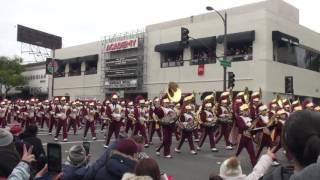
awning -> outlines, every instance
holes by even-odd
[[[90,61],[97,61],[98,59],[98,54],[96,54],[94,55],[84,56],[71,58],[65,59],[61,59],[61,62],[66,64],[69,63],[69,64],[74,63],[80,63]]]
[[[255,40],[255,31],[253,30],[254,31],[249,31],[241,32],[237,33],[227,34],[227,42],[230,43],[238,43],[247,42],[251,42]],[[219,35],[217,39],[217,41],[219,44],[223,43],[224,39],[224,35]]]
[[[283,38],[289,40],[293,42],[299,43],[299,39],[293,36],[283,33],[279,31],[272,31],[272,40],[275,41],[282,40]]]
[[[155,47],[155,51],[158,52],[168,52],[179,51],[183,51],[184,47],[183,49],[183,46],[180,45],[180,41],[177,41],[173,42],[167,43],[156,45]]]
[[[190,47],[195,48],[204,48],[209,47],[207,48],[216,47],[216,36],[211,36],[213,37],[208,37],[196,39],[190,40],[189,43]]]

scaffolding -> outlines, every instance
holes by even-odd
[[[38,46],[33,45],[25,43],[21,43],[21,55],[28,55],[32,57],[32,60],[28,61],[28,63],[30,63],[46,61],[46,58],[50,57],[50,51],[52,50]]]
[[[136,30],[120,33],[104,36],[101,41],[101,54],[100,59],[101,65],[100,63],[101,71],[101,93],[105,95],[108,93],[116,92],[121,95],[122,97],[124,93],[124,89],[119,88],[115,89],[107,89],[105,83],[110,81],[110,78],[107,78],[105,74],[111,68],[106,65],[106,60],[111,59],[119,59],[120,61],[127,58],[128,57],[133,56],[131,55],[137,56],[138,63],[136,69],[137,67],[137,80],[138,80],[137,84],[138,84],[136,88],[133,88],[128,91],[134,92],[138,92],[142,90],[143,80],[143,76],[144,68],[143,70],[144,62],[144,42],[145,30],[143,29],[138,29]],[[126,40],[130,39],[134,39],[135,38],[139,39],[138,40],[138,47],[135,51],[129,50],[122,50],[114,52],[106,52],[105,49],[106,45],[113,42],[117,42]]]

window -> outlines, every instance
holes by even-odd
[[[171,52],[162,52],[161,55],[161,68],[171,67],[182,66],[183,66],[183,51],[175,51]]]
[[[193,48],[192,51],[192,59],[190,63],[190,65],[207,64],[217,63],[216,62],[216,57],[214,49],[209,51],[209,50],[205,48]]]
[[[64,63],[60,63],[62,62],[58,63],[58,69],[56,73],[54,75],[55,78],[64,77],[65,77],[65,68],[66,64]]]
[[[240,42],[238,43],[228,43],[228,47],[227,54],[229,58],[230,56],[233,62],[242,61],[252,60],[252,42]]]
[[[318,72],[320,72],[320,52],[312,49],[306,46],[301,45],[297,43],[293,43],[292,41],[283,40],[278,40],[273,42],[274,50],[274,61],[275,61],[286,64],[291,65],[310,70]]]
[[[81,62],[77,61],[76,62],[70,63],[69,66],[69,76],[80,76],[81,74]]]
[[[86,61],[85,63],[86,67],[85,71],[85,75],[92,74],[97,74],[97,61],[99,60],[92,60],[90,61]]]

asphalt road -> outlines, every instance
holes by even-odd
[[[166,172],[169,175],[173,176],[175,180],[203,180],[208,179],[209,175],[213,173],[219,174],[219,168],[221,163],[226,159],[234,154],[236,150],[224,150],[224,142],[222,139],[217,146],[219,152],[211,152],[209,146],[209,139],[207,138],[205,143],[201,151],[199,151],[197,155],[191,155],[190,152],[188,142],[184,143],[180,154],[174,152],[174,147],[176,147],[177,143],[173,137],[173,144],[171,148],[173,159],[168,159],[164,158],[155,154],[155,149],[160,142],[156,135],[153,144],[148,148],[144,150],[148,155],[157,160],[162,171]],[[90,153],[92,157],[90,163],[92,163],[96,160],[102,155],[105,150],[103,147],[104,141],[103,133],[97,132],[97,140],[92,142],[90,131],[87,136],[89,141],[91,141]],[[71,146],[82,143],[83,131],[84,130],[80,130],[76,136],[71,133],[68,134],[68,142],[60,142],[62,146],[63,162],[65,161],[68,153],[68,150]],[[252,168],[248,155],[247,151],[243,150],[239,157],[241,164],[243,172],[247,174],[251,172]],[[47,130],[40,130],[38,135],[42,140],[44,147],[49,142],[54,142],[53,137],[48,135]],[[280,150],[277,155],[281,163],[287,163],[283,155],[282,150]],[[60,134],[60,140],[62,141],[62,137]]]

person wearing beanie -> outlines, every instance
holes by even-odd
[[[248,175],[243,174],[240,162],[237,158],[238,157],[232,157],[226,160],[221,164],[219,176],[224,180],[257,180],[264,176],[267,171],[268,171],[272,164],[273,159],[275,159],[275,155],[273,152],[274,149],[270,150],[270,148],[267,153],[267,154],[262,155],[260,159],[254,167],[251,173]]]
[[[67,157],[67,159],[62,169],[63,174],[63,178],[61,179],[69,180],[67,179],[74,180],[81,179],[83,175],[84,175],[86,171],[86,167],[85,166],[87,165],[89,157],[86,154],[86,152],[83,146],[81,145],[74,145],[69,149],[69,153]]]
[[[138,152],[138,148],[135,142],[131,139],[123,139],[119,140],[116,146],[116,149],[107,149],[105,153],[94,163],[88,167],[86,174],[84,175],[82,179],[103,180],[107,179],[110,180],[120,180],[125,173],[129,172],[133,172],[137,162],[137,159],[134,158]]]
[[[7,177],[11,174],[12,170],[16,167],[20,160],[20,158],[19,154],[16,149],[13,140],[13,136],[10,132],[5,129],[0,128],[0,155],[1,153],[0,160],[0,177]]]

